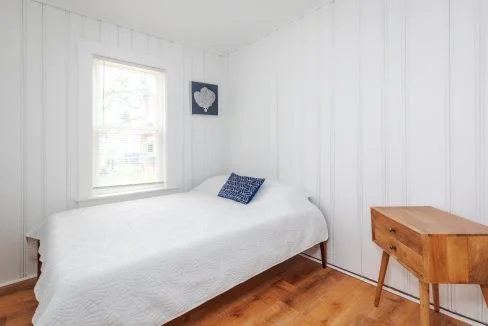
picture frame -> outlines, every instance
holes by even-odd
[[[192,110],[192,114],[201,115],[209,115],[218,116],[218,85],[203,82],[191,81],[191,90]]]

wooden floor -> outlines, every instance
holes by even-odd
[[[182,325],[327,325],[417,325],[419,318],[418,305],[400,297],[384,291],[379,308],[373,308],[374,294],[374,287],[351,277],[330,269],[322,269],[320,265],[301,256],[297,256],[282,264],[242,284],[167,324],[171,326]],[[27,287],[10,294],[0,293],[0,326],[30,325],[30,321],[37,305],[31,288]],[[467,325],[447,316],[431,311],[432,325]]]

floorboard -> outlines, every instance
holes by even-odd
[[[378,309],[373,307],[375,290],[373,286],[329,268],[324,270],[316,263],[299,255],[236,287],[167,324],[168,326],[191,325],[299,325],[362,325],[366,326],[371,325],[417,325],[419,320],[419,305],[384,290]],[[0,292],[0,326],[18,326],[31,325],[31,319],[37,304],[31,287],[22,286],[17,291],[5,294]],[[447,316],[431,311],[432,325],[468,325]]]

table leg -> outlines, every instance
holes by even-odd
[[[485,303],[488,307],[488,285],[480,285],[481,290],[485,301]]]
[[[374,305],[376,308],[379,304],[380,299],[383,285],[384,283],[386,273],[390,255],[387,252],[383,251],[380,269],[378,280],[375,298]]]
[[[439,285],[434,283],[432,283],[433,298],[434,302],[434,309],[437,313],[438,312],[440,311],[439,294]]]
[[[423,326],[428,326],[429,324],[429,307],[430,303],[429,290],[429,284],[419,280],[420,305],[420,325]]]

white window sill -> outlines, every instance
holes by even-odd
[[[145,198],[175,193],[181,190],[177,188],[171,188],[164,184],[159,184],[157,185],[143,186],[123,187],[116,189],[111,189],[110,193],[107,189],[102,189],[94,190],[92,196],[79,199],[76,201],[80,207],[84,207],[118,202]]]

